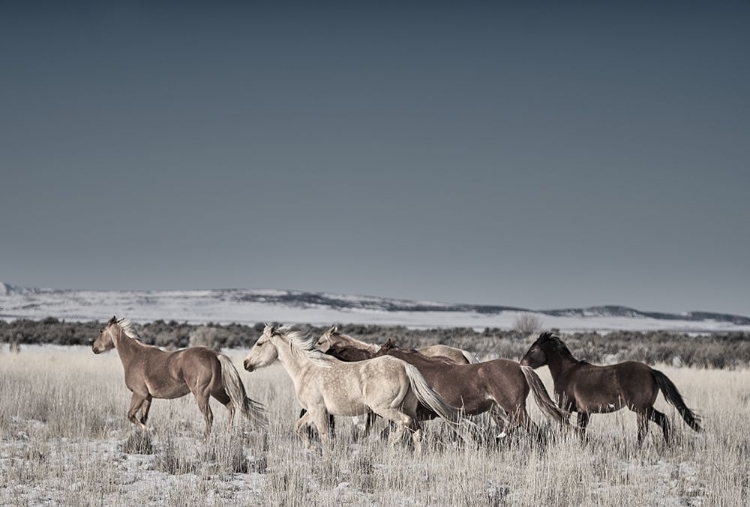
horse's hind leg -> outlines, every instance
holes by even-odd
[[[204,392],[196,391],[194,395],[199,408],[204,417],[205,423],[205,427],[204,438],[208,440],[213,422],[213,414],[209,402],[210,397],[208,393]]]
[[[648,407],[644,410],[637,410],[638,420],[638,445],[641,446],[649,431],[649,420],[653,421],[661,427],[665,441],[668,445],[671,441],[671,435],[670,426],[667,417],[662,413],[652,407]]]
[[[669,444],[671,443],[671,436],[670,425],[666,415],[657,410],[652,407],[649,407],[646,412],[648,419],[652,420],[662,428],[664,438],[666,443]]]
[[[364,428],[363,437],[368,437],[370,433],[376,417],[376,414],[373,412],[368,412],[365,416],[365,426]]]
[[[231,428],[233,421],[235,413],[235,407],[231,400],[226,391],[223,387],[221,387],[211,393],[211,397],[212,396],[223,405],[226,407],[229,412],[228,422],[227,425]]]

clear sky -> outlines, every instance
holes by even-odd
[[[706,310],[750,314],[750,2],[518,2],[392,3],[182,2],[74,3],[0,2],[0,280],[23,286],[107,289],[281,288],[459,302],[510,305],[541,309],[612,303],[663,311]]]

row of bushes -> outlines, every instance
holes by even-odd
[[[750,333],[718,333],[697,336],[663,331],[639,332],[620,331],[603,334],[591,332],[560,335],[576,357],[595,363],[610,363],[628,360],[640,361],[652,364],[666,362],[678,365],[718,368],[734,368],[750,365]],[[340,325],[342,332],[372,343],[382,343],[390,337],[403,347],[414,348],[440,343],[469,350],[481,358],[502,357],[520,359],[537,336],[518,331],[490,328],[479,331],[468,328],[411,329],[401,326],[357,325]],[[170,349],[201,345],[216,349],[227,348],[249,349],[262,333],[264,325],[259,323],[252,326],[237,324],[213,324],[199,325],[159,320],[151,323],[135,325],[143,342]],[[40,321],[19,319],[9,322],[0,320],[0,342],[29,344],[88,345],[97,335],[102,326],[101,322],[66,322],[51,317]],[[327,328],[310,326],[311,333],[321,335]]]

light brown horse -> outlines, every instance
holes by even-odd
[[[251,421],[262,427],[266,424],[263,405],[248,398],[238,372],[227,356],[203,347],[193,347],[181,350],[168,352],[140,342],[129,320],[113,318],[108,321],[92,344],[93,353],[98,354],[115,348],[123,364],[126,385],[132,393],[130,406],[126,417],[144,431],[153,398],[168,399],[178,398],[192,392],[205,420],[205,437],[210,434],[213,416],[209,403],[210,396],[214,397],[230,411],[229,424],[233,419],[236,407]]]
[[[639,362],[625,362],[609,366],[599,366],[575,359],[563,341],[548,331],[541,334],[522,359],[521,364],[536,368],[547,364],[553,379],[555,393],[561,407],[568,411],[578,413],[578,424],[583,437],[592,413],[609,413],[627,407],[638,415],[638,441],[640,445],[648,432],[648,420],[652,421],[661,426],[666,443],[670,442],[670,427],[667,417],[653,407],[660,389],[668,402],[675,406],[687,424],[696,431],[700,431],[700,418],[686,406],[676,386],[661,372]]]
[[[380,346],[362,341],[340,332],[336,326],[333,326],[322,335],[318,342],[318,348],[324,352],[330,347],[335,346],[357,348],[368,351],[374,354],[378,352]],[[471,352],[461,349],[441,344],[436,344],[417,349],[417,351],[426,356],[447,359],[457,364],[470,364],[478,362],[475,356]]]
[[[530,367],[523,367],[517,362],[505,359],[500,359],[474,364],[455,364],[439,358],[428,357],[415,350],[400,349],[389,339],[374,356],[386,355],[396,357],[416,366],[431,386],[450,404],[461,408],[466,415],[476,415],[489,411],[498,426],[505,429],[501,436],[509,435],[519,427],[524,427],[531,435],[540,436],[539,430],[529,417],[526,408],[526,399],[530,391],[534,394],[535,401],[545,415],[563,424],[567,423],[569,415],[558,408],[549,396],[542,382]],[[331,349],[331,353],[341,353],[343,349],[336,347]],[[352,357],[343,353],[340,357]],[[507,421],[503,415],[503,411],[507,416]]]
[[[263,333],[249,353],[244,362],[245,370],[251,371],[271,364],[278,359],[282,364],[293,381],[298,402],[307,412],[296,422],[296,431],[307,448],[311,445],[305,429],[308,424],[315,424],[323,444],[329,441],[329,415],[356,416],[373,412],[396,424],[398,430],[391,434],[391,445],[395,444],[408,429],[412,434],[415,452],[419,455],[421,436],[420,425],[416,415],[417,406],[421,402],[441,417],[452,422],[460,421],[460,413],[433,391],[416,368],[396,358],[385,357],[354,363],[345,363],[324,354],[314,348],[318,338],[312,337],[293,326],[266,326]]]

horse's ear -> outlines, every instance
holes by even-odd
[[[266,326],[264,330],[264,334],[266,334],[266,333],[270,336],[272,336],[276,331],[276,326],[271,324],[266,324]]]
[[[338,332],[337,326],[334,325],[325,332],[325,335],[330,336]]]
[[[117,322],[117,318],[118,317],[114,316],[108,321],[107,325],[111,325],[116,323]]]

